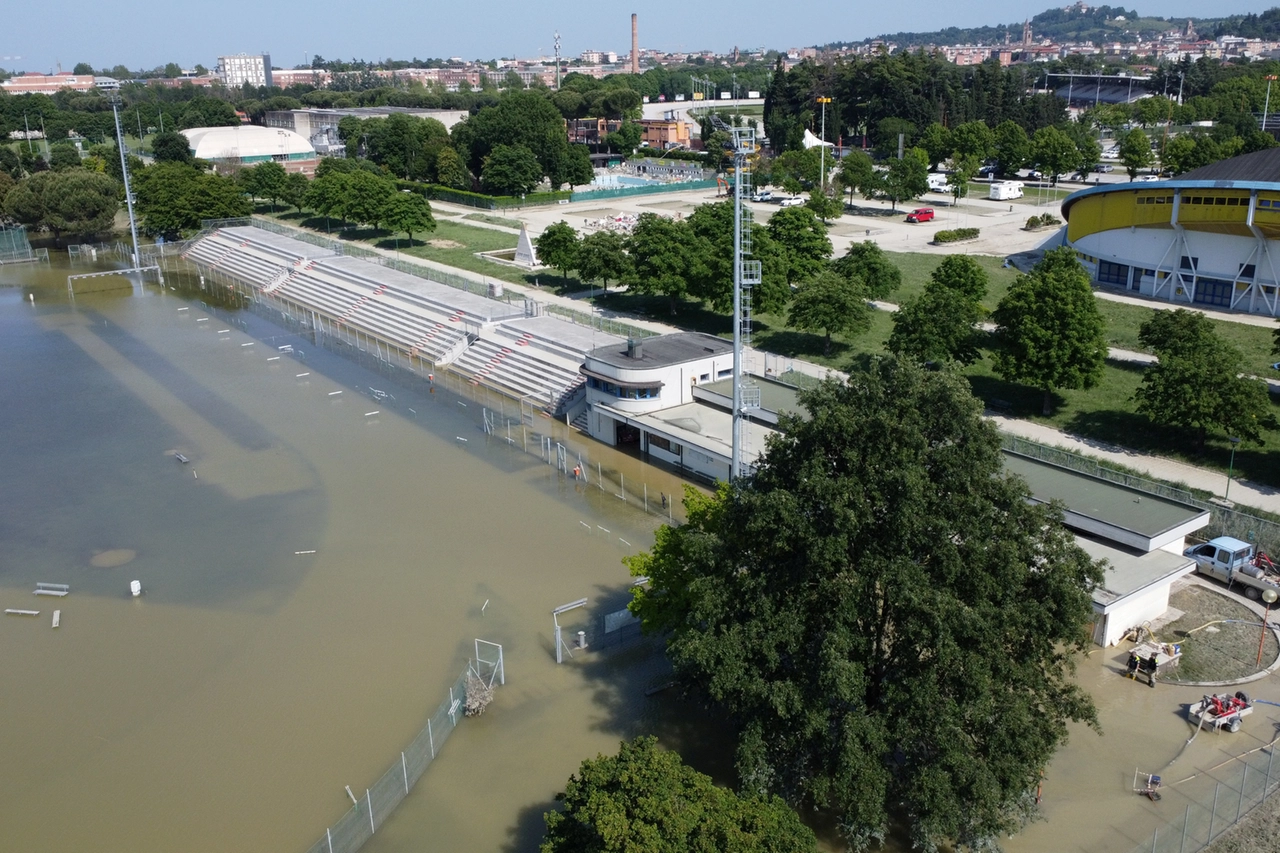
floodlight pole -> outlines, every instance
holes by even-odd
[[[1264,102],[1264,111],[1262,121],[1262,131],[1267,132],[1267,120],[1269,108],[1269,100],[1271,85],[1271,83],[1277,79],[1277,75],[1267,75],[1267,83],[1266,98]]]
[[[1224,501],[1229,500],[1229,491],[1233,474],[1234,458],[1235,451],[1241,439],[1237,437],[1229,437],[1232,446],[1229,464],[1228,480],[1224,494]]]
[[[832,99],[828,97],[820,97],[816,100],[822,105],[821,110],[821,129],[820,152],[820,194],[825,195],[825,110],[826,106]]]
[[[132,240],[132,263],[134,268],[140,266],[139,259],[138,240],[133,200],[130,184],[129,173],[118,110],[120,99],[118,94],[113,92],[110,97],[113,113],[118,144]]]

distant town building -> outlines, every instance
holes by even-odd
[[[27,73],[0,82],[0,89],[12,95],[29,94],[42,94],[53,95],[59,91],[69,89],[73,91],[86,92],[98,89],[119,89],[119,81],[108,77],[96,77],[92,75],[78,75],[70,73],[61,73],[49,75]]]
[[[270,56],[266,54],[258,55],[239,54],[218,57],[218,72],[224,84],[229,88],[242,86],[246,83],[255,87],[272,87],[273,81]]]

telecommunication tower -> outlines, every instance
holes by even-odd
[[[732,440],[730,479],[735,481],[744,473],[743,456],[749,445],[747,426],[751,411],[759,409],[761,404],[760,388],[744,370],[743,350],[751,343],[751,288],[762,281],[762,265],[760,261],[746,259],[752,252],[752,230],[753,218],[751,210],[743,205],[744,197],[751,197],[749,157],[756,152],[755,131],[752,126],[730,126],[713,113],[711,120],[714,127],[730,135],[730,150],[733,156],[734,222],[733,270],[734,276],[734,310]]]
[[[554,48],[556,69],[555,70],[555,87],[557,91],[560,90],[561,82],[561,66],[560,43],[560,35],[557,30],[554,34]]]

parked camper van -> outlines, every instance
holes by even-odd
[[[1023,183],[1016,181],[998,181],[991,183],[989,191],[989,199],[994,200],[1005,200],[1021,198],[1023,195]]]
[[[945,193],[949,191],[947,183],[947,175],[944,173],[930,173],[927,177],[929,191]]]

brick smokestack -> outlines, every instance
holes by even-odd
[[[631,17],[631,73],[637,75],[640,73],[639,67],[638,24],[637,14],[633,13]]]

